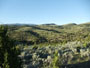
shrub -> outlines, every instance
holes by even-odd
[[[58,51],[55,51],[54,57],[52,62],[53,68],[59,68],[58,65]]]
[[[19,54],[19,50],[18,52],[14,44],[14,41],[8,38],[7,33],[7,28],[4,26],[0,26],[0,68],[22,68],[21,61],[21,60],[18,56]]]

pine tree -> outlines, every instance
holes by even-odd
[[[14,44],[14,41],[9,38],[7,34],[7,27],[5,26],[0,26],[0,68],[22,68],[22,67],[21,63],[22,65],[21,60],[18,56],[19,54],[19,52],[16,48]]]

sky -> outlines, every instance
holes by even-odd
[[[61,25],[64,24],[71,23],[75,23],[79,24],[81,23],[90,22],[90,0],[0,0],[0,24],[13,24],[17,23],[24,24],[38,24],[53,23]]]

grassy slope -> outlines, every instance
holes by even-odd
[[[42,25],[28,26],[22,25],[24,26],[14,26],[16,25],[12,26],[9,26],[10,30],[9,28],[9,36],[12,38],[16,39],[18,41],[22,41],[23,44],[23,41],[30,42],[33,44],[43,43],[47,42],[48,43],[64,43],[70,41],[77,41],[75,40],[80,41],[84,41],[82,40],[87,41],[89,41],[90,39],[90,23],[85,23],[87,24],[82,24],[78,25],[74,24],[68,24],[60,26],[58,25]]]

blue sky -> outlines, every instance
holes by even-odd
[[[11,24],[16,23],[22,23],[22,24],[24,23],[29,24],[27,23],[32,24],[38,24],[51,23],[55,23],[60,25],[70,23],[77,23],[77,24],[81,23],[90,22],[90,0],[0,0],[0,23],[7,23]]]

